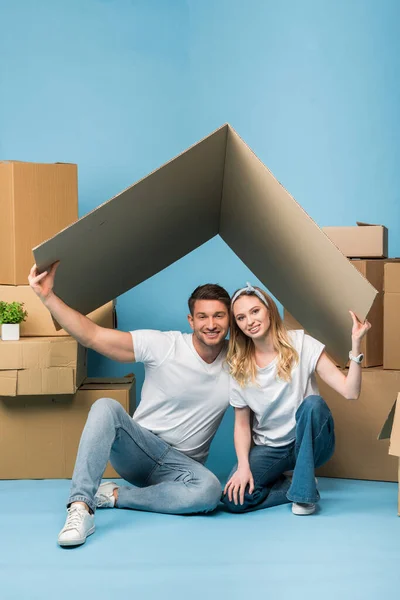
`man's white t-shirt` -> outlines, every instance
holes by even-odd
[[[213,363],[208,364],[199,355],[193,346],[192,335],[174,331],[166,332],[151,330],[131,331],[136,361],[145,363],[145,380],[143,385],[140,403],[132,418],[140,425],[153,432],[173,447],[200,462],[204,462],[207,457],[210,445],[229,403],[229,376],[225,364],[227,343]]]
[[[288,332],[291,343],[298,353],[299,361],[292,370],[291,382],[287,382],[277,378],[276,372],[277,358],[264,368],[257,367],[256,381],[241,388],[234,378],[230,376],[230,402],[232,406],[240,408],[248,407],[254,412],[253,431],[253,440],[256,445],[265,445],[277,447],[287,445],[295,439],[295,432],[296,422],[295,417],[297,409],[305,398],[310,395],[318,395],[318,389],[314,373],[319,358],[325,346],[301,330],[292,330]]]

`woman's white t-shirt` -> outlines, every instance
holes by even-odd
[[[308,396],[318,394],[318,389],[315,377],[315,369],[319,358],[324,349],[324,345],[301,330],[292,330],[288,332],[291,343],[299,355],[299,361],[292,370],[291,382],[287,382],[278,378],[276,372],[277,358],[267,366],[262,368],[257,367],[256,381],[242,388],[234,378],[230,376],[230,405],[239,408],[249,407],[254,414],[253,427],[253,440],[256,445],[267,445],[277,447],[287,445],[295,439],[296,411],[304,399]]]

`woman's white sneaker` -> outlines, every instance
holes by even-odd
[[[292,512],[293,514],[301,516],[310,515],[314,513],[316,509],[316,504],[312,503],[297,503],[293,502],[292,505]]]
[[[89,513],[83,505],[73,504],[67,509],[67,518],[65,524],[58,537],[58,544],[61,546],[75,546],[84,544],[87,537],[95,532],[94,516]]]
[[[96,508],[115,508],[115,501],[114,490],[118,488],[118,485],[114,482],[108,481],[101,484],[95,497]]]

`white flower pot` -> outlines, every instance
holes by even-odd
[[[15,341],[20,339],[20,325],[19,323],[17,324],[2,324],[1,327],[1,339],[4,341]]]

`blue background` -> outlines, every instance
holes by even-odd
[[[76,162],[79,167],[79,204],[81,216],[141,178],[224,123],[229,122],[319,225],[353,225],[357,220],[388,225],[390,256],[400,256],[400,205],[399,201],[400,99],[400,3],[396,0],[287,0],[280,2],[269,0],[37,0],[15,0],[11,3],[1,0],[0,7],[0,158],[43,162]],[[220,283],[231,292],[247,280],[258,281],[220,239],[216,238],[118,299],[118,316],[120,329],[151,328],[188,330],[186,299],[196,285],[209,281]],[[234,458],[232,442],[232,415],[229,411],[213,444],[208,466],[224,476]],[[93,354],[90,358],[90,375],[124,375],[131,365],[119,365]],[[143,376],[142,366],[135,364],[139,390]]]

